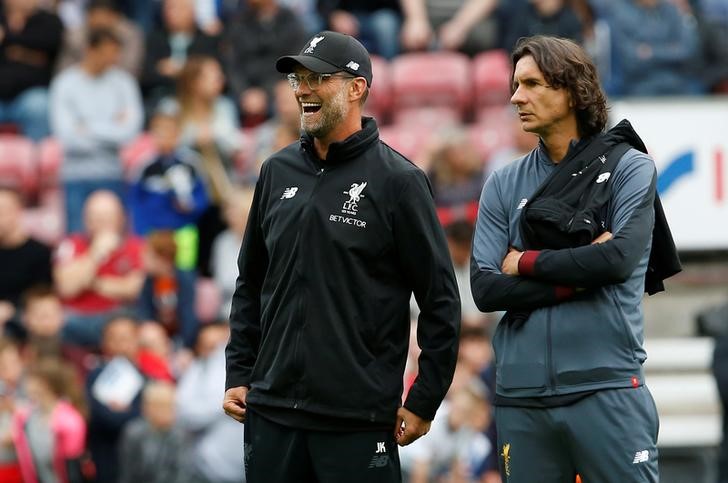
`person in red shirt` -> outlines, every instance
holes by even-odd
[[[143,240],[126,234],[125,214],[120,199],[111,191],[101,190],[93,193],[87,200],[84,207],[85,233],[72,234],[60,243],[55,255],[53,274],[56,287],[68,314],[63,336],[67,342],[84,346],[98,347],[103,326],[110,315],[117,310],[134,304],[140,292],[144,279],[142,264]]]

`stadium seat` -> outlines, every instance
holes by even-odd
[[[122,148],[120,155],[126,178],[131,180],[135,175],[137,170],[155,154],[155,148],[153,138],[149,133],[144,132],[128,144]]]
[[[391,147],[412,161],[415,161],[419,152],[426,144],[435,131],[435,127],[431,125],[421,124],[412,124],[402,125],[394,124],[396,125],[386,126],[380,129],[380,138]]]
[[[463,54],[452,52],[429,52],[405,54],[398,57],[391,63],[393,110],[418,106],[450,106],[454,108],[464,117],[471,102],[472,86],[470,59]]]
[[[373,78],[368,99],[365,105],[365,113],[366,115],[375,117],[379,125],[383,125],[389,122],[389,112],[391,100],[391,91],[390,66],[387,60],[378,56],[371,56],[372,66]]]
[[[0,179],[3,184],[11,186],[19,190],[26,196],[31,196],[35,195],[38,183],[39,174],[35,156],[36,156],[35,144],[29,139],[24,137],[10,134],[0,134]]]
[[[55,188],[59,185],[60,171],[63,160],[63,150],[59,141],[49,136],[40,143],[38,156],[40,180],[39,188],[42,190]]]
[[[473,60],[473,70],[475,97],[477,106],[490,106],[507,104],[511,96],[510,89],[510,61],[506,52],[502,50],[491,50],[478,54]]]
[[[202,323],[209,323],[218,319],[220,308],[222,301],[222,295],[220,290],[213,279],[205,277],[198,277],[196,284],[195,311],[198,318]]]
[[[394,114],[394,123],[399,125],[410,124],[415,124],[435,127],[461,123],[461,116],[458,110],[449,106],[438,106],[436,107],[415,107],[399,109]]]

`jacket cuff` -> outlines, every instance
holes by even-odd
[[[428,421],[433,421],[437,408],[432,409],[429,405],[423,404],[419,404],[411,398],[408,397],[403,405],[403,407],[410,411],[422,419]]]
[[[526,250],[522,255],[519,260],[518,265],[519,274],[526,276],[532,276],[535,271],[535,264],[538,257],[541,251],[535,250]]]
[[[555,293],[557,300],[561,301],[569,299],[573,296],[576,291],[573,287],[561,286],[555,286]]]

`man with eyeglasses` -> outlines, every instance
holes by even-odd
[[[239,274],[230,317],[231,337],[227,349],[225,413],[246,424],[244,454],[248,483],[304,482],[401,482],[397,444],[406,445],[425,434],[450,384],[456,363],[461,304],[444,234],[436,216],[429,182],[423,172],[380,140],[375,120],[361,114],[373,78],[368,51],[351,36],[325,31],[312,37],[298,55],[278,58],[276,69],[287,74],[300,108],[302,139],[272,155],[262,166],[238,262]],[[417,327],[419,373],[402,406],[403,378],[410,329],[409,300],[413,291],[421,310]]]

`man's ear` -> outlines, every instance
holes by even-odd
[[[367,83],[365,79],[361,77],[357,77],[352,80],[350,84],[349,95],[349,101],[359,101],[365,93],[367,89]]]

